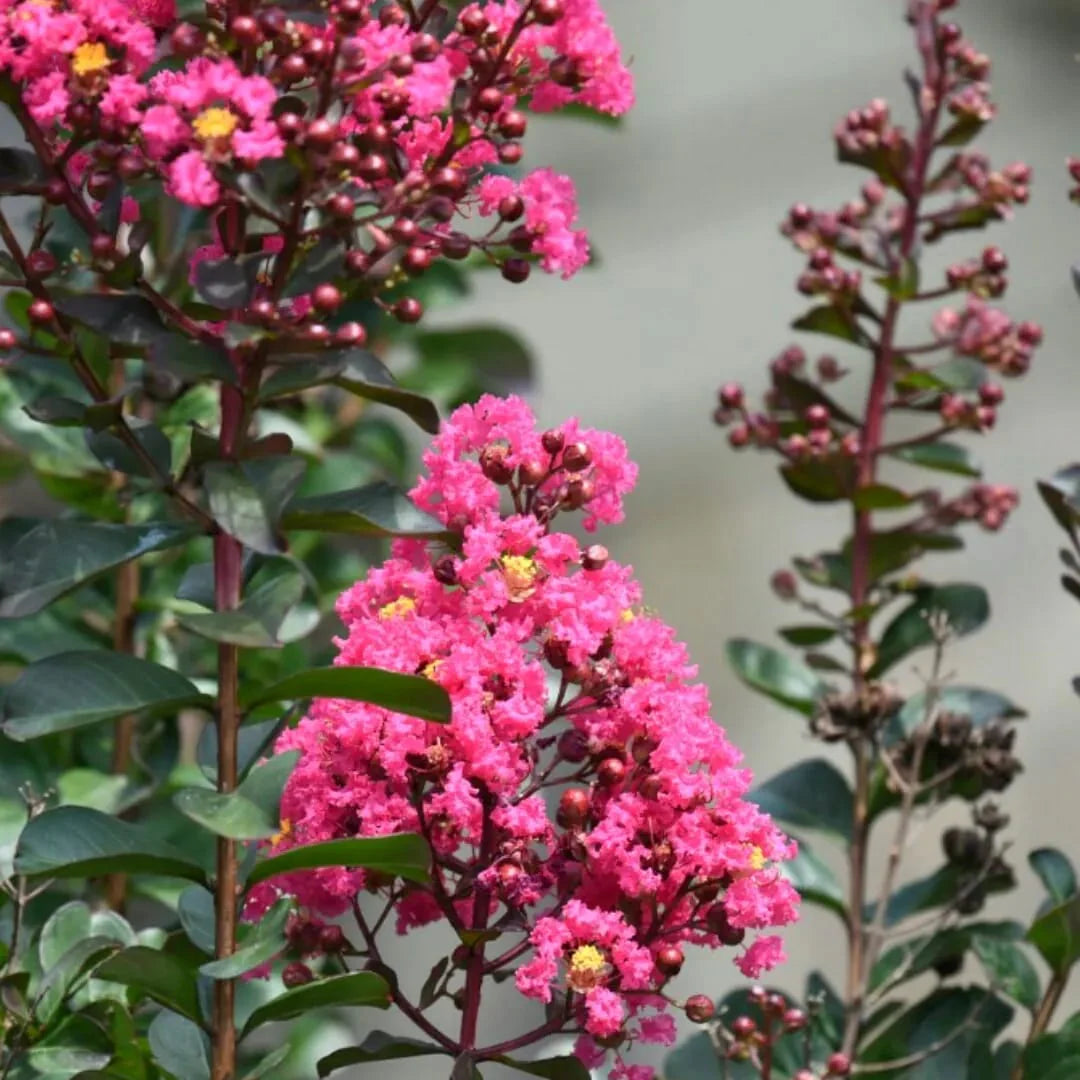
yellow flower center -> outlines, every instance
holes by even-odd
[[[535,585],[538,572],[537,566],[534,560],[528,556],[514,555],[503,555],[501,559],[501,566],[503,575],[510,593],[511,600],[516,602],[528,598],[535,590]]]
[[[197,137],[203,140],[209,140],[226,138],[232,134],[238,123],[238,119],[229,109],[221,107],[211,107],[201,112],[194,120],[192,125]]]
[[[401,596],[382,607],[379,611],[379,618],[386,620],[404,616],[414,611],[417,605],[415,600],[409,597]]]
[[[760,847],[754,846],[751,851],[750,858],[750,866],[753,871],[758,871],[764,868],[767,862],[764,853]]]
[[[572,955],[570,961],[570,970],[576,974],[588,973],[593,974],[603,971],[607,965],[606,958],[600,949],[591,944],[579,946]]]
[[[439,658],[431,661],[422,668],[422,675],[429,679],[434,679],[436,673],[439,667],[444,663],[443,659]]]
[[[71,61],[71,68],[74,74],[81,77],[101,71],[109,67],[110,61],[105,45],[99,42],[86,42],[78,46],[73,53]]]
[[[624,623],[628,623],[634,620],[635,616],[634,612],[631,609],[627,608],[620,613],[620,620]]]
[[[271,838],[271,846],[276,847],[292,833],[292,824],[290,820],[286,818],[281,820],[279,831],[274,834]]]

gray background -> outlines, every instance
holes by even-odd
[[[733,454],[709,419],[716,385],[733,378],[761,391],[766,360],[791,340],[785,324],[806,305],[792,285],[802,263],[776,231],[783,212],[796,199],[831,208],[852,196],[866,174],[833,163],[831,127],[846,110],[882,95],[901,113],[908,103],[900,72],[913,58],[901,0],[775,0],[770,2],[615,0],[606,4],[636,73],[639,102],[620,133],[561,123],[533,131],[529,161],[569,172],[579,184],[583,217],[604,257],[602,267],[568,284],[546,278],[515,289],[493,279],[471,309],[521,327],[540,354],[541,386],[535,403],[548,423],[572,414],[622,433],[642,471],[626,524],[603,537],[616,557],[635,565],[649,602],[679,629],[713,694],[715,714],[761,778],[814,752],[800,719],[739,686],[723,661],[723,642],[735,634],[775,643],[774,628],[793,614],[770,596],[766,578],[793,553],[808,554],[838,540],[847,524],[840,512],[799,503],[785,493],[771,457]],[[1064,157],[1080,150],[1080,6],[1051,0],[967,0],[953,13],[976,44],[991,55],[1000,114],[980,145],[999,164],[1022,158],[1036,169],[1032,203],[1010,224],[947,242],[952,259],[978,252],[987,241],[1001,243],[1011,259],[1009,311],[1045,324],[1048,338],[1029,377],[1009,384],[997,431],[974,447],[990,479],[1020,487],[1023,504],[1003,534],[968,531],[969,548],[926,570],[982,583],[991,591],[995,617],[981,633],[955,647],[950,658],[961,679],[999,688],[1030,709],[1019,743],[1027,770],[1006,796],[1022,889],[1006,902],[1020,919],[1034,911],[1039,895],[1023,855],[1038,844],[1058,844],[1080,860],[1075,822],[1080,805],[1080,706],[1068,683],[1080,667],[1080,610],[1056,586],[1058,534],[1033,489],[1033,480],[1080,456],[1080,382],[1075,345],[1080,312],[1066,269],[1080,254],[1080,212],[1067,202]],[[836,921],[808,910],[802,926],[787,934],[791,959],[780,979],[796,987],[813,965],[839,976],[843,945]],[[676,985],[685,992],[726,990],[739,978],[726,955],[694,955]],[[919,834],[912,866],[933,869],[945,814]]]

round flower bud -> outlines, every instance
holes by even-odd
[[[345,323],[336,330],[334,337],[335,343],[344,347],[350,347],[361,348],[367,341],[367,331],[363,325],[355,321]]]
[[[560,799],[558,811],[558,822],[562,828],[567,828],[577,826],[581,824],[587,819],[589,811],[589,797],[586,791],[580,788],[572,788],[564,791]]]
[[[548,26],[553,25],[563,17],[565,11],[563,0],[536,0],[533,9],[534,17],[539,24]]]
[[[321,929],[319,939],[319,948],[324,953],[330,954],[339,953],[345,950],[349,944],[341,927],[335,924],[325,926]]]
[[[331,283],[324,282],[317,285],[312,293],[312,302],[316,310],[326,313],[332,313],[338,309],[343,301],[343,297],[339,289]]]
[[[783,1022],[786,1030],[792,1032],[804,1029],[808,1022],[808,1016],[803,1010],[796,1008],[790,1008],[783,1013]]]
[[[29,276],[36,278],[43,278],[54,272],[57,266],[57,261],[50,251],[39,249],[30,253],[26,258],[26,269]]]
[[[479,462],[484,475],[488,479],[497,484],[503,485],[509,483],[513,477],[513,468],[508,461],[508,451],[506,447],[492,444],[484,448],[479,457]]]
[[[409,324],[418,322],[423,315],[423,307],[420,301],[412,297],[406,297],[393,304],[392,313],[400,322]]]
[[[287,988],[292,988],[304,985],[313,981],[314,976],[311,970],[304,964],[300,962],[295,962],[286,966],[282,972],[282,981]]]
[[[588,547],[583,554],[582,563],[584,569],[593,571],[602,569],[606,564],[609,558],[609,552],[603,545],[595,544]]]
[[[668,945],[661,948],[656,955],[656,966],[661,973],[670,977],[678,974],[682,967],[685,959],[683,952],[678,946]]]
[[[436,580],[445,585],[451,586],[456,584],[458,577],[455,558],[451,555],[443,555],[435,561],[432,568]]]
[[[562,733],[559,737],[557,745],[559,756],[568,763],[575,764],[582,762],[588,755],[588,739],[585,734],[577,729],[573,728]]]
[[[17,342],[16,336],[10,329],[4,328],[0,328],[0,352],[5,352],[10,350],[16,346]]]
[[[751,1017],[743,1015],[736,1018],[732,1023],[732,1032],[739,1039],[744,1040],[753,1035],[758,1028],[755,1022]]]
[[[520,258],[508,258],[501,264],[501,274],[504,279],[515,284],[522,283],[529,278],[531,270],[531,265],[527,260]]]
[[[713,1002],[708,996],[701,994],[696,994],[687,999],[684,1007],[686,1015],[692,1022],[701,1023],[709,1021],[715,1014],[715,1006]]]
[[[707,913],[705,921],[709,931],[715,935],[723,945],[733,947],[741,944],[745,937],[745,930],[731,926],[725,907],[721,902],[712,906]]]
[[[728,409],[737,409],[741,407],[744,401],[744,391],[741,385],[734,383],[728,383],[721,387],[718,395],[721,404]]]
[[[28,316],[31,322],[41,325],[51,322],[54,317],[54,310],[52,306],[48,301],[41,299],[35,299],[30,304],[28,310]]]
[[[828,1059],[826,1065],[826,1076],[833,1077],[846,1077],[850,1075],[852,1066],[850,1058],[846,1055],[842,1053],[834,1053]]]
[[[770,579],[770,585],[776,595],[782,600],[788,601],[792,600],[797,596],[798,586],[796,576],[789,570],[777,570]]]
[[[569,471],[574,473],[581,472],[591,464],[592,454],[587,444],[583,442],[575,442],[566,447],[563,453],[562,464]]]
[[[597,781],[605,787],[612,787],[622,782],[626,775],[626,767],[623,761],[617,758],[605,758],[599,765],[597,769]]]

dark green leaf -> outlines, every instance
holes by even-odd
[[[169,1010],[163,1010],[155,1016],[149,1027],[148,1040],[153,1059],[177,1080],[211,1080],[211,1052],[209,1039],[206,1033],[190,1020]]]
[[[1060,903],[1069,899],[1078,893],[1078,888],[1076,874],[1071,862],[1065,854],[1055,848],[1041,848],[1031,851],[1028,857],[1029,865],[1039,877],[1053,901]]]
[[[266,262],[266,256],[260,253],[228,258],[206,259],[197,262],[194,269],[196,291],[208,303],[219,309],[233,309],[245,306],[253,293],[260,267]]]
[[[64,952],[46,972],[36,991],[33,1011],[41,1023],[48,1024],[81,977],[110,955],[118,950],[119,946],[112,938],[105,936],[88,936],[77,942]]]
[[[1077,541],[1077,525],[1080,521],[1080,465],[1073,465],[1059,471],[1047,482],[1038,482],[1037,487],[1041,496],[1057,522],[1069,535],[1075,545]]]
[[[204,469],[210,513],[226,532],[254,550],[266,554],[276,554],[279,547],[275,533],[278,517],[302,478],[306,465],[300,457],[278,457],[239,463],[221,461],[208,463]]]
[[[252,840],[269,838],[279,829],[278,822],[272,819],[260,808],[236,792],[226,794],[207,788],[185,788],[176,792],[173,797],[174,807],[188,818],[214,834],[236,840]]]
[[[790,767],[753,790],[748,797],[773,817],[788,825],[826,832],[846,842],[850,841],[852,833],[853,797],[847,779],[829,762],[823,759],[812,759]]]
[[[30,405],[24,407],[24,412],[38,422],[61,427],[89,427],[93,430],[103,430],[116,422],[122,416],[122,399],[90,403],[59,395],[48,394],[38,398]]]
[[[1042,1074],[1041,1080],[1076,1080],[1080,1075],[1080,1053],[1058,1063],[1048,1073]]]
[[[146,346],[159,339],[167,331],[152,303],[142,297],[126,295],[95,295],[70,295],[58,301],[55,307],[70,318],[98,332],[110,341],[133,346]]]
[[[810,716],[826,687],[811,670],[773,649],[745,639],[733,639],[727,643],[727,657],[738,675],[746,684],[780,703]]]
[[[816,856],[805,842],[799,841],[799,850],[795,858],[779,864],[781,872],[792,884],[805,901],[827,908],[844,918],[847,913],[843,891],[833,872]]]
[[[992,720],[1022,718],[1027,714],[1007,698],[988,689],[955,685],[948,685],[938,690],[933,699],[933,714],[948,712],[969,716],[976,727],[983,727]],[[927,696],[925,690],[910,697],[897,714],[898,732],[909,736],[926,718]]]
[[[344,244],[339,240],[331,236],[323,236],[313,246],[300,255],[298,265],[291,274],[284,295],[288,297],[300,296],[311,292],[315,286],[328,280],[341,276],[344,269]]]
[[[282,873],[330,866],[368,868],[386,874],[420,882],[426,881],[430,864],[430,851],[423,837],[404,833],[385,836],[338,839],[293,848],[281,854],[256,863],[247,880],[248,888]]]
[[[1,147],[0,152],[0,195],[12,195],[25,193],[28,189],[43,182],[46,178],[43,165],[37,155],[23,148],[9,147]]]
[[[518,1072],[551,1080],[589,1080],[591,1074],[578,1057],[567,1055],[532,1061],[522,1061],[500,1056],[494,1059],[500,1063]]]
[[[36,1072],[54,1080],[84,1070],[98,1069],[108,1065],[112,1057],[112,1044],[105,1032],[88,1018],[80,1015],[72,1015],[63,1019],[57,1027],[26,1051],[26,1061]]]
[[[186,629],[212,640],[232,643],[247,648],[280,647],[278,634],[287,615],[301,599],[306,589],[304,578],[295,570],[291,569],[262,583],[247,596],[236,610],[207,613],[184,614],[177,616],[177,622]]]
[[[129,475],[146,478],[155,476],[145,462],[118,436],[110,431],[86,431],[86,444],[91,453],[108,469]],[[171,459],[172,449],[170,441],[160,429],[148,423],[129,419],[128,426],[135,438],[155,465],[157,474],[168,476],[171,471]]]
[[[294,499],[285,512],[282,523],[286,529],[313,530],[323,532],[346,532],[385,537],[403,536],[426,539],[448,539],[452,536],[439,521],[417,508],[405,495],[389,484],[379,482],[351,490]]]
[[[897,488],[882,484],[875,484],[857,490],[852,498],[852,502],[856,509],[865,510],[897,509],[908,506],[913,501],[912,497]]]
[[[289,1019],[305,1014],[314,1009],[328,1007],[361,1006],[388,1008],[390,1004],[390,988],[384,979],[371,972],[362,971],[326,977],[286,991],[281,995],[255,1009],[248,1019],[241,1033],[241,1039],[264,1023]]]
[[[444,1055],[449,1052],[438,1046],[401,1036],[391,1035],[381,1031],[371,1031],[359,1046],[342,1048],[320,1059],[317,1066],[318,1076],[323,1079],[336,1071],[349,1066],[381,1061],[440,1055]]]
[[[155,949],[138,945],[123,950],[108,959],[95,969],[95,978],[118,983],[154,1000],[177,1013],[197,1023],[201,1022],[199,1003],[194,972],[177,956]]]
[[[280,367],[266,378],[262,384],[259,394],[259,402],[267,402],[279,397],[291,396],[305,389],[333,381],[345,368],[346,358],[344,353],[334,353],[327,357],[321,355],[316,359],[306,360]]]
[[[899,300],[909,300],[919,292],[919,266],[917,260],[909,257],[902,259],[897,270],[888,275],[876,278],[875,281],[885,289],[892,298]]]
[[[773,374],[773,383],[781,401],[799,415],[804,414],[811,406],[823,406],[832,418],[846,424],[856,425],[860,422],[815,384],[796,375],[778,372]]]
[[[315,698],[325,698],[360,701],[439,723],[449,722],[451,715],[450,699],[441,686],[423,676],[407,675],[375,668],[336,666],[300,672],[266,688],[256,688],[244,701],[249,708],[269,702]]]
[[[821,305],[810,310],[791,324],[793,329],[824,334],[857,344],[862,342],[863,336],[857,326],[854,315],[832,305]]]
[[[251,932],[231,956],[202,964],[198,970],[201,974],[213,979],[228,979],[237,978],[272,959],[286,949],[288,944],[284,936],[284,928],[292,907],[292,899],[285,898],[259,920]]]
[[[780,636],[790,644],[803,648],[816,646],[832,640],[836,636],[837,630],[831,626],[809,625],[805,626],[795,626],[783,628],[778,631]]]
[[[11,618],[35,613],[57,598],[127,562],[147,553],[181,544],[194,534],[189,527],[169,524],[117,525],[58,519],[40,522],[28,530],[11,547],[0,547],[0,617]]]
[[[959,895],[967,893],[973,887],[969,874],[956,866],[949,864],[920,879],[911,882],[896,890],[888,901],[886,925],[892,926],[921,911],[952,905]],[[1015,886],[1010,871],[998,876],[991,874],[987,876],[980,886],[988,893],[1002,892]],[[865,914],[866,919],[874,918],[874,905],[868,905]]]
[[[280,802],[284,788],[297,763],[300,755],[300,751],[289,751],[275,754],[267,761],[255,767],[247,776],[239,786],[238,793],[259,808],[276,822],[279,818]]]
[[[985,121],[975,115],[968,113],[957,118],[938,138],[936,145],[954,147],[967,145],[976,137],[985,125]]]
[[[1002,992],[1027,1008],[1034,1009],[1040,1000],[1041,990],[1038,976],[1028,957],[1017,944],[997,938],[975,935],[972,944],[975,952],[983,964],[992,987]]]
[[[990,616],[989,597],[981,587],[969,584],[953,584],[933,587],[923,587],[915,591],[915,598],[911,605],[894,618],[883,633],[876,662],[870,674],[876,678],[917,649],[932,645],[935,639],[930,620],[936,616],[946,618],[949,632],[957,636],[964,636],[980,628]]]
[[[238,733],[238,773],[242,778],[251,766],[262,756],[281,729],[284,722],[283,717],[242,726]],[[211,779],[217,778],[217,728],[215,723],[211,722],[204,727],[197,746],[197,759],[199,764]]]
[[[148,873],[189,879],[201,883],[206,879],[203,870],[180,852],[174,850],[158,836],[141,826],[122,821],[90,808],[67,806],[46,811],[29,822],[20,835],[15,855],[15,870],[28,876],[46,875],[60,878],[97,876],[109,873]]]
[[[432,331],[418,334],[414,340],[423,368],[434,369],[459,366],[465,377],[465,382],[480,390],[503,396],[527,391],[533,380],[534,360],[530,349],[516,334],[501,327],[478,324],[461,326],[452,330]],[[469,397],[470,386],[462,387]]]
[[[811,502],[829,503],[848,499],[852,491],[855,471],[854,461],[847,457],[834,457],[823,460],[810,459],[781,466],[780,471],[783,479],[793,493]]]
[[[215,949],[215,906],[213,894],[203,886],[193,885],[181,892],[177,905],[177,911],[182,928],[191,942],[204,953],[213,954]]]
[[[176,672],[157,664],[125,654],[102,651],[79,651],[51,656],[29,665],[7,689],[0,710],[4,735],[20,741],[59,731],[68,730],[129,714],[166,712],[202,702],[204,698],[193,684]]]
[[[1028,931],[1027,940],[1035,945],[1055,974],[1064,975],[1080,957],[1080,893],[1075,895],[1038,916]]]
[[[436,407],[428,398],[400,386],[382,362],[372,352],[358,351],[348,354],[347,365],[335,381],[337,385],[367,399],[379,402],[403,412],[416,422],[421,429],[432,434],[437,433],[439,428],[439,416]]]
[[[429,1008],[435,1002],[437,993],[450,962],[450,957],[443,956],[432,967],[421,989],[419,997],[419,1002],[421,1010]]]
[[[967,449],[957,444],[941,441],[902,448],[893,452],[893,456],[911,464],[940,471],[972,477],[980,477],[981,469],[973,462]]]

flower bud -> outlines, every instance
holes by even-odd
[[[744,1015],[736,1018],[732,1023],[732,1032],[738,1039],[743,1040],[747,1039],[755,1033],[757,1026],[753,1018]]]
[[[777,570],[770,579],[770,585],[775,594],[782,600],[789,601],[796,598],[798,591],[798,584],[795,576],[790,570]]]
[[[562,464],[569,472],[576,473],[581,472],[589,466],[592,460],[592,452],[585,442],[575,442],[566,447],[563,453]]]
[[[582,558],[582,565],[585,570],[596,571],[602,569],[606,564],[609,558],[609,552],[603,545],[597,544],[589,546],[584,552]]]
[[[315,976],[305,963],[295,962],[286,966],[282,972],[282,980],[286,988],[294,988],[312,982]]]
[[[694,1023],[703,1023],[709,1021],[715,1014],[715,1006],[713,1002],[708,996],[701,994],[696,994],[687,999],[684,1007],[686,1016]]]
[[[668,945],[661,948],[656,955],[656,966],[663,975],[670,977],[678,974],[684,963],[685,958],[681,949],[674,945]]]
[[[587,819],[589,811],[589,795],[583,788],[572,788],[564,791],[560,799],[557,815],[558,824],[564,828],[572,828],[581,825]]]
[[[503,485],[508,484],[513,477],[513,468],[508,462],[509,452],[506,447],[498,444],[491,444],[484,448],[480,455],[479,462],[483,473],[486,478],[497,484]]]
[[[826,1076],[833,1077],[846,1077],[850,1075],[852,1066],[850,1058],[846,1055],[842,1053],[834,1053],[828,1059],[826,1065]]]

